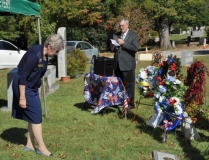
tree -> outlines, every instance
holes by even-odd
[[[189,21],[193,21],[197,20],[197,15],[190,11],[193,11],[201,6],[202,8],[206,2],[206,0],[198,0],[200,1],[192,0],[157,0],[159,1],[153,0],[144,0],[142,3],[143,10],[149,15],[149,17],[155,21],[155,26],[157,31],[158,31],[160,43],[160,48],[167,49],[171,48],[171,46],[169,36],[169,29],[172,24],[175,23],[181,22],[182,23],[188,23]]]
[[[22,32],[18,31],[18,23],[16,21],[14,16],[0,16],[0,39],[6,39],[4,40],[14,41],[14,39],[20,37],[20,35],[18,35]]]
[[[115,0],[103,0],[102,6],[103,10],[102,14],[104,22],[104,28],[107,32],[108,33],[108,37],[111,38],[113,33],[114,32],[119,31],[118,24],[119,19],[121,19],[123,17],[129,19],[129,28],[136,32],[139,35],[140,39],[139,45],[141,46],[142,45],[148,41],[149,35],[149,31],[151,30],[152,26],[152,20],[149,20],[146,14],[142,13],[141,10],[140,5],[136,3],[138,1],[130,0],[125,0],[121,1]]]
[[[130,28],[138,34],[140,38],[139,44],[140,46],[146,43],[149,39],[149,35],[151,30],[152,30],[153,26],[153,21],[149,19],[147,15],[143,13],[142,12],[140,7],[133,4],[133,1],[130,6],[135,6],[133,7],[129,7],[123,8],[123,11],[122,16],[128,18],[130,22],[130,25],[129,23]]]

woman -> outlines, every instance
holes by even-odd
[[[41,85],[41,79],[47,70],[48,56],[53,56],[58,54],[60,50],[64,49],[64,41],[62,37],[58,34],[54,34],[49,36],[46,41],[44,45],[36,45],[31,47],[24,55],[19,63],[18,67],[18,71],[14,78],[12,86],[13,90],[13,98],[12,113],[12,117],[15,118],[24,120],[28,122],[28,134],[27,143],[24,149],[28,151],[36,151],[37,154],[41,155],[50,156],[54,156],[46,147],[43,140],[42,133],[42,109],[40,101],[38,89]],[[34,139],[36,139],[38,145],[38,149],[35,148]]]

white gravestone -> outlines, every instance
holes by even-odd
[[[47,68],[47,70],[50,70],[51,72],[47,77],[48,81],[47,81],[49,88],[49,93],[52,93],[59,89],[59,84],[56,83],[56,66],[52,65],[48,65]]]
[[[67,75],[67,66],[66,68],[67,64],[66,51],[66,44],[64,45],[64,49],[60,51],[57,57],[58,61],[58,76],[59,78],[64,77],[68,76]],[[66,27],[60,27],[57,32],[59,34],[62,36],[65,42],[66,43]]]
[[[192,34],[194,34],[191,36],[196,37],[203,37],[203,32],[204,34],[203,30],[195,31],[193,30]]]
[[[46,72],[43,77],[45,81],[45,87],[44,85],[45,89],[46,95],[47,96],[52,93],[58,89],[59,89],[59,85],[56,84],[56,67],[54,66],[48,66],[48,68]],[[15,75],[18,71],[18,69],[16,68],[14,69],[12,69],[7,75],[7,107],[3,107],[2,110],[3,111],[11,111],[12,109],[13,98],[13,94],[12,85],[13,79]],[[42,90],[39,91],[41,92],[40,96],[43,96]]]
[[[171,51],[163,51],[164,57],[165,58],[172,54]]]
[[[140,53],[142,54],[138,54],[138,60],[141,61],[151,61],[153,56],[153,54],[144,54]]]
[[[12,110],[12,106],[13,100],[12,102],[13,96],[12,85],[13,79],[15,75],[18,71],[18,69],[16,68],[14,69],[12,69],[7,75],[7,107],[2,108],[3,111],[10,111]]]
[[[153,151],[153,156],[154,160],[179,160],[179,157],[178,159],[177,155],[170,154],[157,151]]]
[[[187,51],[182,51],[181,54],[181,65],[184,66],[189,66],[192,62],[193,64],[193,51],[189,50],[185,50]]]

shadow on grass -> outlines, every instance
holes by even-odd
[[[87,110],[92,109],[91,105],[86,102],[81,102],[83,103],[75,103],[74,106],[82,110],[83,111],[89,111]]]
[[[206,160],[204,156],[202,155],[201,154],[200,150],[199,150],[196,148],[199,142],[195,142],[198,143],[194,146],[192,146],[191,141],[192,140],[188,140],[183,137],[185,136],[182,136],[180,131],[178,131],[180,132],[176,134],[181,135],[181,136],[177,136],[178,141],[180,146],[181,146],[185,156],[184,155],[183,159],[194,160]]]
[[[86,102],[81,102],[83,103],[78,103],[74,104],[74,106],[80,109],[82,110],[80,111],[88,111],[89,113],[89,110],[93,110],[93,107],[91,106],[92,105]],[[101,110],[100,111],[98,114],[101,115],[108,114],[112,112],[116,112],[115,111],[112,107],[106,107]]]
[[[163,138],[164,130],[160,128],[154,128],[150,126],[145,122],[143,123],[138,125],[137,128],[143,132],[147,134],[160,143],[162,143]]]
[[[186,140],[182,134],[183,133],[178,130],[174,131],[169,131],[168,134],[169,137],[169,134],[175,134],[175,136],[177,140],[178,141],[180,146],[181,146],[184,153],[184,158],[182,159],[195,160],[206,160],[204,156],[202,154],[201,156],[201,151],[195,147],[198,145],[198,141],[197,144],[194,146],[193,147],[190,140]],[[148,125],[146,121],[142,118],[140,116],[136,115],[134,121],[134,122],[138,124],[137,128],[142,132],[147,134],[151,136],[154,139],[160,143],[163,143],[163,139],[164,131],[162,128],[154,128]],[[201,139],[207,142],[209,139],[209,137],[205,136],[205,135],[200,133]],[[133,118],[134,114],[132,112],[132,116],[131,114],[128,115],[129,119]]]
[[[209,131],[209,119],[204,118],[202,117],[203,118],[198,118],[198,120],[196,124],[195,125],[196,128],[207,131],[208,133]]]
[[[27,140],[26,136],[25,138],[25,134],[27,131],[27,129],[19,128],[14,127],[16,128],[11,128],[3,131],[0,136],[3,140],[16,144],[25,144]]]
[[[131,120],[134,123],[138,124],[137,127],[140,131],[149,135],[154,139],[159,142],[162,142],[162,138],[164,131],[162,129],[158,128],[154,128],[148,125],[146,120],[140,116],[132,112],[130,112],[128,111],[127,115],[127,119]]]
[[[194,146],[193,147],[190,140],[186,140],[180,131],[176,130],[177,131],[169,131],[168,134],[169,137],[169,134],[175,134],[175,136],[177,140],[178,141],[180,146],[181,146],[184,153],[184,155],[183,159],[190,160],[206,160],[204,156],[202,154],[201,156],[201,151],[195,147],[199,144],[196,142],[197,144]],[[161,140],[163,140],[164,130],[160,128],[154,128],[148,125],[147,124],[144,120],[137,116],[136,115],[135,121],[139,124],[137,127],[141,132],[149,134],[154,139],[160,143],[165,143]],[[204,135],[204,137],[201,133],[200,135],[204,141],[208,141],[209,139],[209,137],[208,137]]]
[[[7,106],[7,101],[8,100],[0,99],[0,108]]]

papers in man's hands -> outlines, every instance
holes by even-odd
[[[110,39],[112,44],[116,46],[120,46],[121,45],[117,43],[114,39]]]

